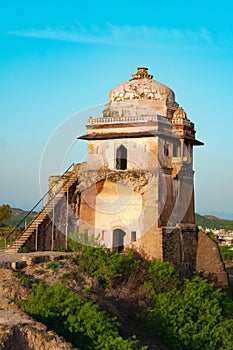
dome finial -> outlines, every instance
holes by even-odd
[[[145,79],[143,78],[152,79],[153,77],[153,75],[149,74],[148,73],[148,68],[144,67],[138,67],[137,69],[137,73],[132,75],[132,80],[135,79]]]

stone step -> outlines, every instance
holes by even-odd
[[[31,226],[27,226],[29,227],[27,228],[37,226],[39,224],[43,221],[45,220],[36,220],[29,225]]]
[[[25,242],[30,236],[24,237],[26,236],[24,236],[20,237],[17,241],[17,243]]]
[[[12,246],[19,246],[17,245],[22,244],[26,242],[28,238],[28,237],[25,239],[20,238],[20,239],[14,242]]]
[[[16,252],[22,247],[19,245],[17,246],[13,246],[15,247],[8,248],[7,252],[11,252],[9,251],[13,252],[12,251]]]
[[[31,232],[29,233],[33,233],[38,226],[38,225],[35,227],[31,227],[31,226],[26,229],[23,233],[23,234],[27,232],[27,233]]]
[[[19,239],[13,243],[13,245],[6,251],[11,252],[17,252],[20,247],[24,245],[24,244],[31,236],[34,232],[45,219],[53,210],[54,208],[65,195],[65,194],[78,178],[78,173],[77,171],[78,167],[75,168],[77,168],[75,172],[73,170],[66,174],[70,176],[68,180],[65,184],[58,187],[59,191],[55,196],[46,206],[42,208],[40,212],[37,216],[32,222],[24,231]]]

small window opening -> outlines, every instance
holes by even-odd
[[[179,145],[176,143],[174,143],[173,146],[173,157],[179,157]]]
[[[164,146],[164,154],[167,158],[169,155],[169,144],[165,143]]]
[[[126,170],[127,168],[127,149],[122,145],[117,149],[116,154],[116,169],[121,170]]]
[[[102,230],[101,235],[101,239],[104,240],[105,240],[105,238],[106,230]]]
[[[136,240],[136,231],[131,231],[131,242],[135,242]]]

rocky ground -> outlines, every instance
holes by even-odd
[[[53,350],[67,350],[74,349],[71,345],[66,343],[63,339],[52,332],[47,330],[46,326],[40,323],[35,321],[23,312],[22,311],[19,305],[19,301],[26,298],[28,294],[28,290],[20,283],[13,270],[9,269],[0,269],[0,293],[1,297],[0,302],[0,350],[27,350],[31,349],[36,350],[48,349]]]
[[[44,253],[28,254],[8,254],[1,250],[0,255],[0,262],[1,266],[0,273],[0,293],[1,297],[0,302],[0,349],[3,350],[40,350],[44,349],[57,350],[69,350],[74,348],[63,339],[53,332],[47,330],[46,326],[40,323],[35,321],[21,310],[20,301],[28,297],[29,291],[20,281],[17,275],[17,267],[23,267],[20,271],[24,270],[33,275],[35,269],[37,265],[36,260],[40,261],[54,259],[58,254],[53,252],[48,255]]]
[[[112,295],[107,297],[98,287],[93,279],[88,276],[81,276],[81,278],[77,278],[77,265],[74,264],[72,256],[68,253],[46,252],[22,254],[7,254],[0,251],[0,293],[1,297],[0,302],[0,350],[41,350],[45,349],[54,350],[66,350],[74,348],[55,333],[47,330],[45,325],[35,321],[23,312],[20,305],[20,301],[27,298],[29,294],[29,289],[24,285],[19,277],[23,276],[30,279],[36,278],[49,284],[64,282],[70,288],[77,293],[82,293],[83,288],[90,288],[94,291],[90,298],[95,302],[99,304],[100,308],[106,311],[112,316],[116,316],[121,324],[121,333],[123,337],[128,337],[136,333],[142,345],[147,345],[149,350],[170,350],[166,347],[158,344],[156,340],[149,342],[143,338],[139,331],[134,329],[132,325],[136,310],[133,302],[128,301],[124,298],[118,298],[127,291],[114,291]]]

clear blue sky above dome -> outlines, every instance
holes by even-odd
[[[43,150],[54,131],[65,120],[75,113],[95,105],[106,103],[111,88],[129,79],[139,66],[146,66],[155,79],[168,86],[175,92],[176,100],[186,111],[189,117],[195,124],[197,131],[197,138],[205,142],[205,146],[195,150],[196,210],[200,212],[233,212],[232,158],[233,142],[232,138],[233,120],[231,104],[233,95],[233,23],[232,19],[233,5],[231,1],[223,1],[219,3],[211,1],[165,1],[157,2],[122,1],[114,2],[108,1],[48,0],[32,1],[14,1],[2,2],[0,16],[0,43],[1,47],[0,64],[0,114],[1,118],[0,139],[1,172],[0,193],[0,203],[8,203],[13,206],[29,209],[40,198],[39,167]],[[73,148],[74,162],[78,162],[79,153],[84,144],[78,144]],[[77,137],[83,132],[85,119],[81,118],[77,125]],[[54,167],[54,174],[59,170]]]

